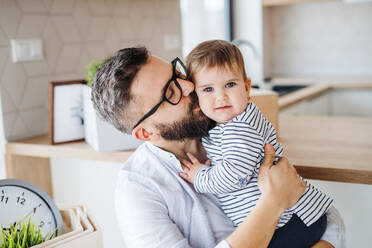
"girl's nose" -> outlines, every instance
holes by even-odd
[[[190,93],[194,91],[194,84],[192,82],[185,80],[181,79],[177,79],[177,80],[179,83],[182,89],[182,92],[184,96],[188,96]]]
[[[216,99],[219,101],[225,101],[227,98],[227,96],[223,90],[222,91],[218,91],[217,94]]]

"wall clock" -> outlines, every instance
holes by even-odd
[[[31,217],[32,220],[41,227],[43,235],[54,232],[56,229],[58,235],[62,226],[62,217],[56,205],[50,196],[37,186],[21,180],[15,179],[5,179],[0,181],[0,225],[4,228],[9,228],[9,225],[21,221],[24,217],[26,221]]]

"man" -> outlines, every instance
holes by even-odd
[[[233,225],[218,207],[216,200],[212,195],[201,195],[196,193],[193,188],[178,175],[188,168],[182,168],[180,160],[187,159],[187,152],[193,153],[201,162],[206,160],[205,152],[201,145],[200,137],[206,134],[211,124],[202,114],[195,100],[194,85],[186,79],[182,62],[177,58],[170,64],[154,56],[150,56],[144,47],[123,49],[109,59],[98,69],[92,90],[92,98],[97,112],[119,130],[133,135],[137,139],[145,141],[127,161],[120,172],[115,198],[116,210],[122,235],[128,247],[267,247],[275,230],[276,224],[281,213],[296,202],[304,190],[305,186],[294,169],[285,158],[281,159],[276,166],[272,166],[274,157],[273,147],[265,147],[265,160],[260,170],[259,185],[262,195],[255,208],[240,226],[234,230]],[[325,241],[320,241],[316,247],[338,247],[344,236],[343,223],[333,208],[328,217],[330,221],[323,239],[329,241],[332,245]]]

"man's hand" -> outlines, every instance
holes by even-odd
[[[282,211],[293,206],[298,200],[305,190],[307,184],[301,180],[293,166],[289,164],[289,161],[283,156],[274,167],[273,163],[275,156],[275,151],[273,146],[269,144],[265,144],[265,151],[264,160],[260,167],[258,178],[258,185],[262,195],[261,197],[265,197],[270,199],[278,204]]]
[[[184,173],[179,173],[180,177],[192,184],[194,184],[194,180],[198,170],[199,170],[200,167],[205,166],[205,165],[210,166],[211,162],[210,160],[205,161],[203,164],[199,162],[197,158],[194,157],[191,153],[187,153],[188,158],[189,156],[190,161],[185,160],[181,160],[181,164],[184,171]]]

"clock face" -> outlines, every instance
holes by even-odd
[[[10,224],[14,224],[15,222],[19,222],[24,218],[27,222],[30,217],[33,222],[41,227],[44,236],[59,229],[61,224],[61,217],[54,203],[46,193],[34,185],[19,180],[9,179],[4,180],[0,180],[0,224],[2,228],[9,228]],[[7,184],[3,182],[7,180]]]

